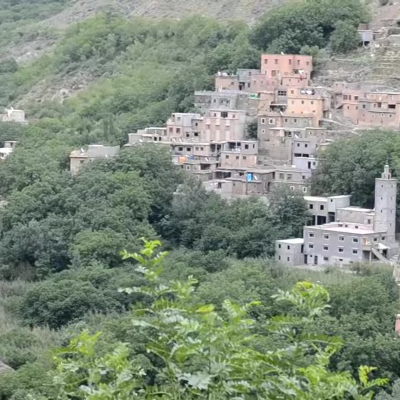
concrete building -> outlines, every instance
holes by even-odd
[[[16,147],[17,141],[5,141],[4,143],[4,147],[0,148],[0,160],[3,160],[14,151],[15,147]]]
[[[348,196],[331,197],[326,204],[325,198],[319,198],[309,199],[309,203],[319,207],[320,212],[328,211],[328,223],[304,227],[303,238],[297,241],[303,240],[303,248],[296,247],[296,253],[293,255],[293,247],[288,248],[282,245],[281,241],[276,241],[276,259],[290,265],[296,265],[299,259],[303,259],[301,264],[318,265],[344,265],[356,262],[378,262],[391,264],[397,256],[399,249],[395,239],[397,180],[392,178],[388,165],[386,165],[381,177],[375,180],[375,209],[367,209],[348,206]],[[317,222],[322,222],[319,216],[315,215]],[[331,203],[334,214],[329,210]],[[334,215],[336,220],[332,221]]]
[[[300,55],[287,55],[263,54],[261,61],[261,74],[272,78],[277,77],[292,76],[304,79],[309,79],[313,70],[312,56]]]
[[[11,107],[10,109],[6,109],[4,113],[0,119],[4,122],[9,122],[26,123],[25,116],[25,112],[22,110],[16,110]]]
[[[74,150],[70,154],[70,170],[73,174],[77,173],[82,165],[94,160],[111,158],[117,155],[120,150],[120,146],[118,146],[89,145],[87,149]]]

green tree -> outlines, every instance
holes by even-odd
[[[333,52],[338,53],[344,53],[348,52],[357,48],[361,41],[360,36],[355,26],[348,22],[342,21],[338,21],[335,27],[335,30],[331,36],[330,41],[330,46]]]
[[[340,140],[336,141],[323,153],[315,174],[311,177],[312,193],[318,195],[327,194],[331,195],[348,194],[352,194],[352,203],[362,206],[373,206],[375,179],[380,176],[383,170],[383,166],[389,161],[392,170],[396,174],[399,164],[399,147],[400,143],[398,135],[395,132],[374,131],[370,132],[364,132],[357,136],[346,140]]]
[[[322,287],[301,281],[289,292],[280,292],[275,297],[275,301],[286,302],[297,310],[298,316],[283,316],[272,319],[265,328],[271,337],[286,337],[291,343],[264,353],[254,349],[259,337],[253,331],[255,321],[248,317],[248,311],[259,303],[253,302],[241,307],[225,299],[223,306],[224,314],[217,312],[212,304],[190,304],[195,282],[190,276],[187,282],[171,282],[169,286],[159,284],[159,277],[162,271],[162,262],[166,253],[155,253],[160,242],[145,242],[144,249],[138,254],[125,253],[125,258],[132,258],[140,263],[138,269],[149,282],[149,286],[140,290],[151,299],[151,304],[147,309],[135,310],[133,324],[155,339],[147,345],[147,350],[164,362],[159,370],[160,378],[156,386],[143,385],[144,371],[137,359],[129,360],[129,347],[121,344],[113,352],[100,357],[96,355],[96,344],[99,335],[90,336],[86,331],[72,341],[69,347],[61,352],[56,359],[58,365],[54,380],[59,399],[110,399],[147,398],[156,396],[163,399],[171,398],[192,399],[196,398],[217,399],[237,397],[250,399],[255,397],[269,398],[290,397],[304,399],[322,399],[351,397],[355,399],[372,398],[371,389],[387,382],[383,380],[368,381],[368,375],[375,369],[361,366],[359,376],[361,387],[346,373],[334,373],[327,369],[328,360],[340,347],[340,341],[326,337],[302,336],[301,331],[313,322],[327,307],[328,293]],[[124,289],[128,294],[137,289]]]

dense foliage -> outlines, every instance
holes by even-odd
[[[290,2],[286,5],[277,8],[266,14],[256,26],[251,34],[251,40],[253,44],[271,53],[286,52],[292,54],[300,53],[304,47],[315,46],[321,49],[331,44],[333,52],[344,52],[356,48],[360,40],[356,29],[360,23],[368,21],[368,15],[364,4],[359,0],[307,0],[296,2]],[[347,42],[343,39],[345,34],[347,35]]]
[[[47,101],[29,103],[30,126],[0,123],[0,141],[19,140],[18,148],[0,166],[0,194],[8,203],[0,212],[0,360],[16,370],[0,376],[0,400],[44,400],[58,398],[117,399],[145,388],[151,391],[158,387],[187,399],[212,391],[217,399],[250,392],[300,398],[299,387],[306,398],[340,397],[352,390],[353,398],[364,398],[369,394],[367,377],[388,378],[393,382],[400,378],[399,339],[392,334],[398,306],[398,292],[389,270],[361,267],[353,274],[282,269],[266,258],[273,255],[275,239],[299,236],[309,217],[301,195],[278,187],[266,203],[257,199],[227,201],[184,178],[173,166],[168,152],[161,147],[145,146],[124,149],[117,158],[86,165],[76,177],[68,174],[69,151],[92,143],[125,144],[128,131],[164,123],[170,113],[192,111],[194,89],[212,89],[212,76],[216,71],[258,67],[261,51],[316,53],[323,47],[336,52],[351,50],[357,45],[356,25],[367,18],[364,7],[356,0],[323,1],[307,0],[279,8],[251,28],[240,22],[221,23],[202,17],[160,21],[137,18],[128,20],[112,14],[101,15],[71,27],[55,46],[54,52],[22,67],[11,57],[0,62],[0,105],[11,104],[44,80],[59,88],[60,79],[82,76],[87,88],[63,104]],[[398,140],[395,134],[374,132],[330,146],[318,168],[313,185],[315,192],[331,194],[351,193],[357,204],[371,205],[374,180],[388,156],[393,167],[398,169]],[[161,239],[170,253],[155,286],[139,257],[121,257],[121,250],[138,251],[141,237]],[[9,21],[21,18],[21,22],[46,16],[65,6],[65,2],[31,2],[21,14],[22,3],[14,1],[2,7]],[[93,394],[83,393],[69,367],[77,368]],[[305,280],[324,283],[330,295],[330,307],[326,307],[327,292],[317,285],[295,284]],[[104,392],[99,396],[99,369],[107,371]],[[70,346],[56,358],[56,374],[52,350],[71,342]],[[153,338],[167,338],[169,342],[156,350]],[[231,357],[232,372],[217,364]],[[264,369],[267,361],[280,373],[278,377]],[[134,308],[137,324],[132,326],[130,308]],[[183,350],[171,354],[169,345],[174,344]],[[274,388],[261,385],[266,375]],[[343,346],[333,339],[336,335],[343,338]],[[378,370],[361,369],[363,365],[372,365]],[[280,302],[272,298],[280,288]],[[135,288],[127,293],[117,291],[126,287]],[[209,345],[213,332],[216,336],[215,345]],[[145,316],[137,314],[139,309],[146,309]],[[210,371],[210,361],[219,371]],[[306,307],[298,310],[302,298]],[[181,283],[194,276],[189,285]],[[191,341],[198,337],[201,347]]]
[[[380,176],[383,170],[383,165],[389,162],[392,171],[399,177],[399,150],[400,142],[398,134],[393,131],[369,131],[352,138],[334,141],[321,156],[318,168],[312,178],[312,188],[314,194],[351,194],[353,204],[363,206],[373,207],[375,178]]]

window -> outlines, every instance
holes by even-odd
[[[324,237],[325,240],[329,240],[329,235],[325,234]]]
[[[327,246],[323,246],[323,250],[326,251],[330,250],[329,249],[329,247]]]
[[[287,91],[279,91],[278,89],[278,96],[286,96],[287,95]]]
[[[324,205],[320,205],[320,210],[323,211],[324,209]]]
[[[313,207],[314,209],[313,204],[309,204],[309,209],[313,209]]]
[[[262,124],[265,124],[266,122],[265,118],[262,118],[261,121]]]
[[[356,255],[358,254],[358,250],[354,249],[353,248],[352,252],[355,256]]]
[[[245,144],[245,149],[248,149],[249,147],[249,145],[247,144]]]
[[[291,180],[292,178],[292,174],[287,174],[287,180]]]
[[[228,112],[221,112],[221,117],[223,118],[227,118],[228,116]]]
[[[354,243],[359,243],[359,239],[357,238],[353,238],[352,241]]]
[[[239,156],[236,156],[237,161],[239,158]]]
[[[281,244],[280,245],[279,243],[278,248],[281,248]]]
[[[284,174],[282,173],[279,174],[279,179],[283,180],[284,178]]]
[[[290,257],[287,257],[287,261],[290,262]]]
[[[85,160],[80,160],[79,162],[80,164],[84,164]]]
[[[314,233],[309,233],[309,237],[312,238],[314,237]]]
[[[309,244],[308,247],[309,249],[313,249],[313,244]]]
[[[290,186],[290,190],[293,191],[295,190],[295,187],[294,186]]]
[[[179,151],[183,151],[183,147],[179,147],[178,150]]]
[[[269,119],[269,124],[275,124],[275,119]]]
[[[278,64],[278,59],[275,59],[275,64]]]
[[[343,259],[339,258],[339,262],[343,262]]]
[[[199,135],[198,131],[197,133],[196,131],[194,134],[195,137],[198,137]],[[197,127],[197,124],[196,125]]]
[[[368,219],[367,222],[367,224],[371,224],[371,219]]]
[[[307,193],[307,187],[303,187],[302,189],[303,193]]]
[[[344,236],[339,236],[339,241],[344,241]],[[339,226],[340,226],[340,225],[339,224]]]
[[[329,261],[329,258],[327,257],[322,258],[325,260],[323,261]]]
[[[229,159],[229,155],[226,155],[225,158],[228,159]]]
[[[264,64],[268,64],[268,59],[264,59]]]
[[[381,238],[382,241],[385,241],[385,237],[383,235]]]
[[[176,133],[180,133],[181,129],[180,131],[180,128],[176,128]]]
[[[360,97],[355,95],[354,98],[354,100],[358,100],[359,98]]]
[[[378,240],[378,238],[376,236],[374,239],[374,242],[377,242]]]
[[[288,245],[287,248],[287,250],[290,250],[290,245]]]
[[[343,253],[344,252],[344,248],[343,247],[339,247],[338,249],[339,253]]]
[[[204,149],[204,147],[200,147],[200,150],[203,151]]]
[[[278,256],[279,262],[281,260],[281,256]]]
[[[245,156],[243,156],[243,160],[246,160],[248,158]]]
[[[190,152],[192,150],[190,149],[192,148],[188,147],[186,148],[187,152]]]
[[[195,147],[195,150],[198,151],[199,149],[199,147]]]

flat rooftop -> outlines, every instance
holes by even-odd
[[[351,206],[347,207],[339,208],[337,209],[339,210],[353,211],[358,212],[373,213],[374,211],[373,209],[369,209],[355,206]]]
[[[359,235],[366,234],[383,233],[387,231],[376,231],[373,229],[371,229],[371,225],[366,225],[362,224],[334,222],[335,223],[331,223],[317,226],[306,227],[315,230],[329,231],[333,232],[344,233],[357,234]]]
[[[304,244],[304,239],[302,238],[292,238],[294,239],[288,239],[280,240],[276,241],[279,243],[292,244]]]
[[[316,201],[317,202],[328,202],[328,198],[327,197],[311,196],[304,196],[304,200],[308,202]]]

